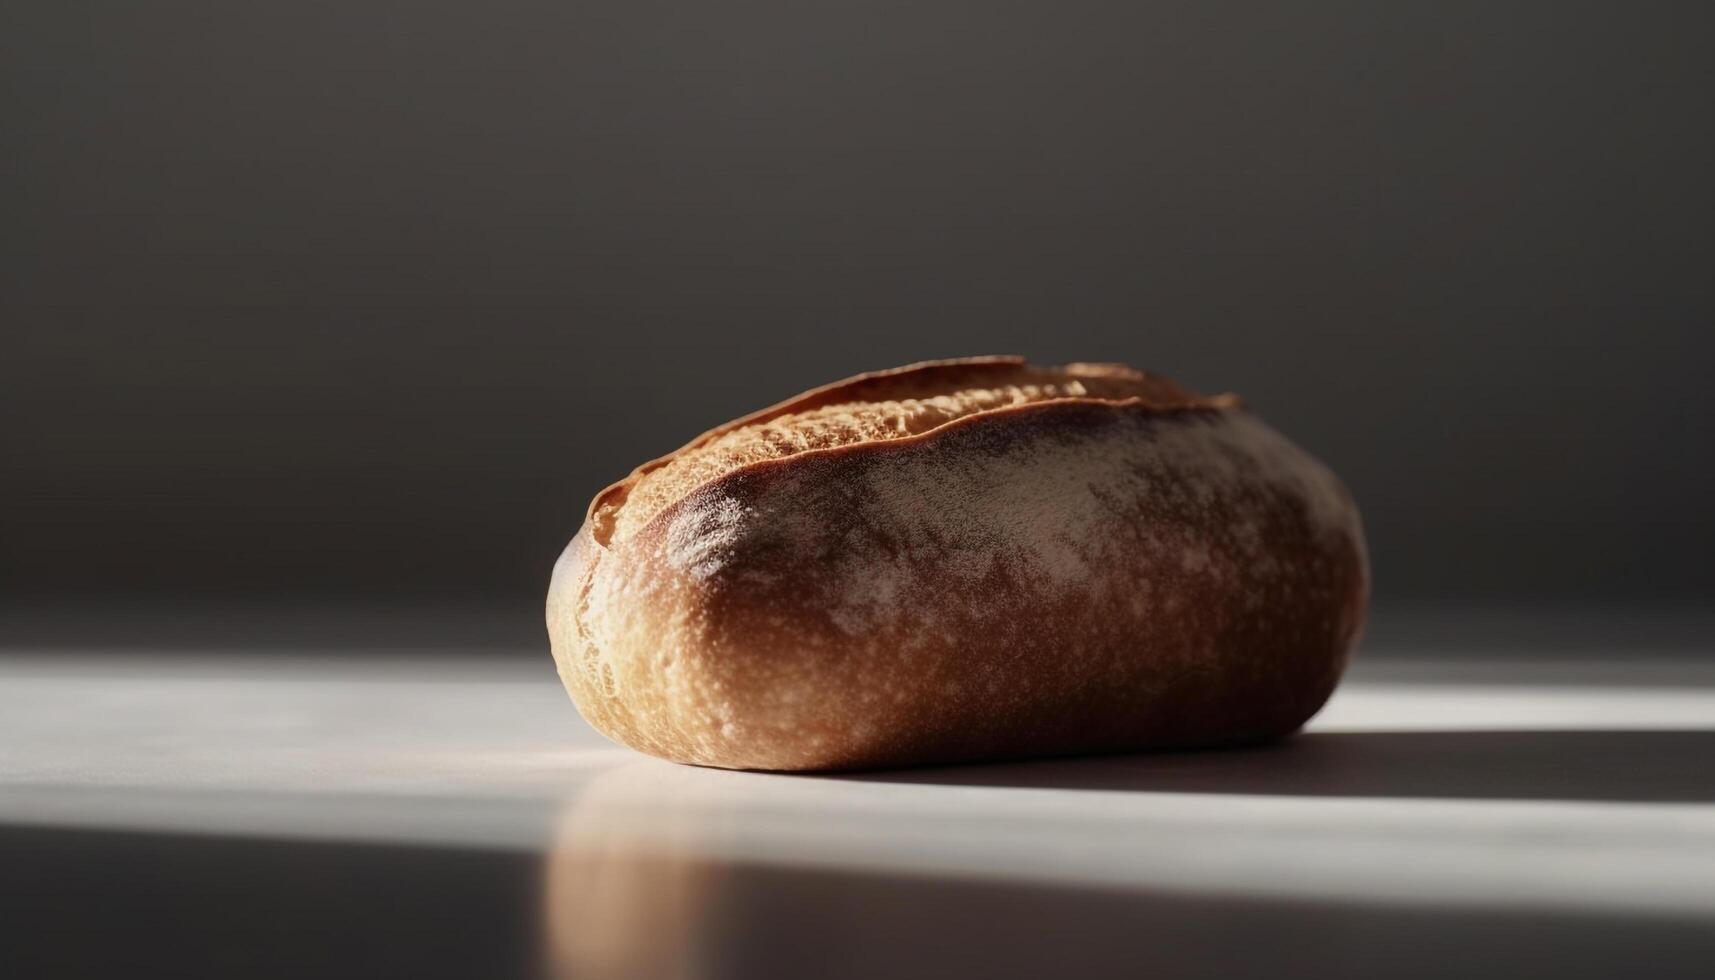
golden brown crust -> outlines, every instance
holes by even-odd
[[[590,722],[622,743],[677,761],[739,768],[839,769],[1215,743],[1278,736],[1297,729],[1330,694],[1361,627],[1368,580],[1361,531],[1349,496],[1326,469],[1227,399],[1059,398],[979,412],[906,438],[849,443],[746,464],[697,486],[622,540],[599,543],[588,522],[557,567],[549,602],[549,625],[562,678]],[[749,424],[851,394],[842,384],[749,417]]]
[[[926,362],[865,374],[826,385],[709,430],[672,453],[646,463],[596,496],[585,516],[596,539],[605,545],[614,533],[625,535],[703,482],[747,464],[813,450],[914,436],[964,416],[1051,400],[1133,401],[1159,408],[1235,403],[1233,395],[1204,399],[1174,383],[1116,363],[1075,363],[1053,368],[1034,367],[1017,356],[988,356]]]

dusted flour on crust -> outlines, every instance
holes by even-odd
[[[1228,399],[1201,399],[1163,381],[1111,366],[1043,369],[989,359],[908,369],[880,389],[881,403],[913,425],[896,394],[902,383],[960,409],[931,427],[886,439],[869,432],[740,462],[709,477],[673,484],[676,459],[716,456],[755,443],[751,434],[837,407],[839,417],[881,418],[865,403],[841,402],[842,385],[805,395],[826,400],[804,412],[794,403],[722,429],[604,493],[556,571],[548,618],[561,675],[587,718],[614,739],[666,758],[717,766],[778,769],[855,768],[1240,741],[1283,735],[1298,728],[1331,693],[1361,626],[1368,581],[1360,527],[1349,495],[1325,468]],[[1063,394],[1082,370],[1112,381],[1103,397]],[[656,472],[674,494],[632,494]],[[964,395],[975,383],[1011,393],[989,401]],[[944,371],[953,394],[934,395],[935,373]],[[644,500],[647,519],[628,520],[623,510]],[[1007,372],[1028,373],[1029,385],[1007,385]]]

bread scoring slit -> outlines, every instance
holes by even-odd
[[[1129,401],[1152,407],[1174,407],[1211,403],[1174,383],[1118,364],[1071,364],[1060,367],[1036,367],[1018,358],[982,358],[953,362],[940,362],[860,377],[815,391],[708,432],[677,452],[639,468],[630,477],[599,495],[590,512],[594,540],[601,545],[627,540],[661,512],[706,483],[749,464],[862,443],[876,443],[923,435],[961,418],[1026,405],[1065,400]]]

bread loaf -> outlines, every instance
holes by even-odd
[[[674,761],[747,770],[837,770],[1238,743],[1297,731],[1333,691],[1362,626],[1369,584],[1363,536],[1352,497],[1325,467],[1246,411],[1234,396],[1202,397],[1166,380],[1113,364],[1034,368],[1015,357],[923,363],[828,385],[715,429],[601,492],[552,574],[546,622],[560,676],[588,722],[619,743]]]

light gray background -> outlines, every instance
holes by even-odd
[[[1709,5],[1677,3],[837,3],[549,2],[97,3],[0,6],[0,377],[5,595],[20,602],[275,597],[536,604],[553,559],[598,487],[713,424],[812,384],[920,358],[990,352],[1129,361],[1208,390],[1233,389],[1348,479],[1369,523],[1380,600],[1559,601],[1699,600],[1715,585],[1710,327],[1715,319],[1715,77]]]

